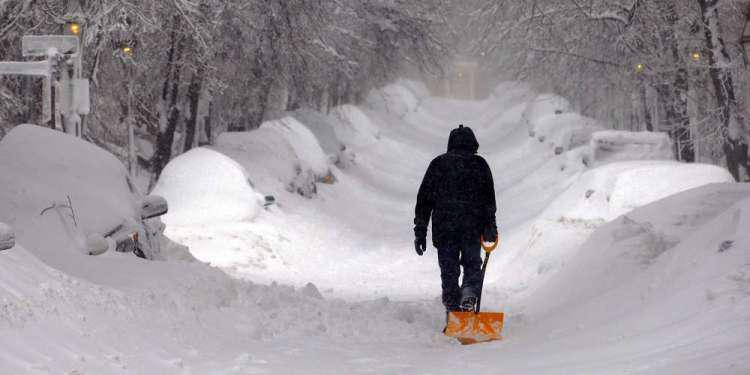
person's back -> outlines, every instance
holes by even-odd
[[[484,159],[476,154],[479,146],[471,128],[461,126],[452,131],[449,139],[448,152],[435,158],[430,164],[419,190],[415,212],[415,246],[418,254],[422,255],[426,248],[427,224],[432,216],[433,244],[438,250],[443,290],[443,302],[448,311],[457,310],[461,304],[471,304],[479,292],[478,287],[481,275],[480,236],[484,233],[485,240],[494,241],[497,235],[495,216],[496,207],[493,178],[489,167]],[[462,288],[458,288],[458,279],[460,275],[460,266],[464,266],[464,276]]]

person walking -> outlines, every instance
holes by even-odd
[[[481,239],[490,242],[496,242],[498,235],[496,220],[496,203],[493,178],[490,168],[485,159],[478,155],[479,144],[472,130],[462,125],[450,132],[447,152],[435,158],[429,165],[418,192],[414,221],[415,249],[418,255],[422,256],[427,249],[427,225],[432,218],[432,244],[437,249],[442,283],[442,301],[447,311],[473,311],[479,295],[482,279]],[[459,287],[460,268],[463,267],[463,280]]]

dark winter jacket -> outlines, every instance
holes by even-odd
[[[448,145],[448,152],[437,157],[430,163],[419,190],[415,212],[415,234],[418,238],[426,236],[427,225],[432,216],[433,245],[440,248],[459,241],[479,239],[484,227],[496,225],[496,204],[493,178],[487,162],[476,153],[479,147],[476,137],[470,128],[461,126],[451,132]]]

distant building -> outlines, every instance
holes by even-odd
[[[479,86],[479,65],[476,61],[460,59],[454,62],[451,67],[446,70],[445,75],[442,79],[437,79],[429,84],[433,95],[436,96],[468,100],[477,100],[481,97]]]

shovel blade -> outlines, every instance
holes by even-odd
[[[503,328],[504,320],[504,313],[488,312],[482,312],[478,313],[472,312],[450,312],[448,318],[445,335],[456,338],[460,342],[465,345],[498,340],[502,339],[501,333]]]

